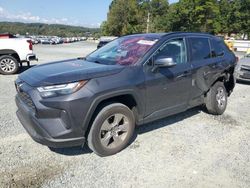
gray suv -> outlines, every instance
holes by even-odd
[[[18,107],[17,116],[24,127],[34,140],[50,147],[68,147],[86,144],[98,155],[105,156],[117,153],[127,146],[133,135],[135,126],[140,125],[181,112],[185,111],[191,108],[205,104],[208,112],[215,115],[220,115],[225,111],[228,99],[235,85],[235,80],[233,75],[236,62],[236,57],[226,46],[223,41],[216,37],[209,34],[174,32],[172,33],[150,34],[138,34],[121,37],[111,42],[84,58],[73,59],[45,64],[36,66],[20,74],[15,83],[17,91],[16,102]]]

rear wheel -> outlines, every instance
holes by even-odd
[[[17,60],[13,57],[9,55],[5,55],[0,57],[0,73],[5,74],[3,75],[8,75],[16,73],[19,69],[19,65]]]
[[[223,83],[221,82],[216,82],[211,88],[207,94],[206,99],[206,107],[209,113],[216,115],[219,115],[223,114],[227,106],[227,98],[228,94]]]
[[[101,156],[105,156],[112,155],[120,151],[126,147],[130,140],[133,135],[135,124],[135,119],[133,114],[131,110],[126,106],[120,103],[114,103],[109,105],[108,105],[101,110],[96,117],[90,130],[88,137],[88,146],[97,154]]]

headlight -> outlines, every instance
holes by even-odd
[[[84,86],[87,82],[88,81],[80,81],[78,82],[70,83],[66,84],[56,85],[49,86],[39,87],[37,89],[42,97],[44,98],[57,96],[60,95],[64,95],[73,93],[77,91]]]

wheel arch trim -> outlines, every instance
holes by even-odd
[[[20,57],[16,51],[11,49],[2,49],[4,50],[0,50],[0,57],[4,55],[11,55],[13,58],[13,54],[17,55],[17,59],[18,57],[17,61],[20,62]]]
[[[90,124],[93,116],[99,104],[104,101],[107,100],[117,97],[125,95],[130,95],[135,100],[136,104],[136,108],[138,112],[138,117],[134,117],[137,118],[141,118],[139,117],[143,116],[144,111],[144,107],[142,101],[141,101],[139,96],[131,89],[127,89],[125,90],[113,91],[97,97],[94,100],[91,104],[91,105],[86,115],[86,117],[82,125],[83,130],[84,128],[85,134],[86,134],[91,126]]]

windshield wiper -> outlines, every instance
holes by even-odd
[[[93,61],[93,62],[99,64],[103,64],[101,62],[96,60],[97,61]]]
[[[86,60],[86,57],[77,57],[78,60]]]

